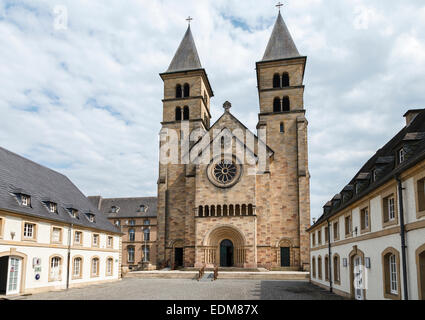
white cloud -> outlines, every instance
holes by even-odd
[[[163,1],[131,0],[124,2],[108,0],[64,0],[59,3],[39,0],[3,1],[0,7],[0,61],[1,65],[0,92],[0,145],[67,174],[87,195],[100,194],[107,196],[139,196],[156,194],[158,150],[158,135],[162,113],[162,81],[157,74],[166,70],[186,28],[185,17],[193,15],[192,29],[202,63],[206,69],[215,93],[212,103],[213,122],[222,114],[222,102],[229,99],[233,105],[232,112],[254,132],[257,120],[258,100],[256,85],[255,64],[262,57],[276,17],[275,1],[193,1]],[[305,82],[305,104],[309,121],[312,216],[318,216],[324,203],[341,190],[368,158],[403,126],[402,114],[410,107],[422,107],[425,63],[425,9],[422,1],[413,0],[403,4],[399,1],[333,0],[291,1],[281,10],[301,54],[308,55]],[[67,29],[55,30],[55,5],[63,5],[67,10]]]

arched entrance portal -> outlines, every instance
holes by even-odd
[[[245,237],[242,232],[235,227],[230,225],[219,225],[211,229],[205,236],[203,243],[203,259],[201,263],[210,267],[214,266],[231,267],[244,267],[247,262],[246,253],[247,250]]]
[[[233,255],[234,249],[232,241],[226,239],[221,242],[220,247],[220,266],[223,267],[232,267],[233,265]]]

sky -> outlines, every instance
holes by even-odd
[[[215,96],[211,101],[212,123],[221,115],[223,101],[230,100],[233,106],[231,112],[255,132],[259,109],[254,62],[261,60],[277,16],[276,1],[172,0],[112,0],[5,1],[0,2],[0,146],[67,175],[87,195],[100,195],[107,197],[155,196],[157,191],[158,167],[158,143],[162,109],[163,83],[158,74],[167,69],[187,28],[186,16],[194,17],[191,26],[202,65],[207,71]],[[408,109],[425,107],[425,2],[421,0],[398,1],[392,0],[286,0],[282,15],[301,54],[308,56],[305,78],[305,106],[309,127],[309,166],[311,177],[311,217],[319,217],[322,212],[322,206],[346,185],[369,158],[405,125],[403,115]]]

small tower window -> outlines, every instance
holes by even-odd
[[[273,78],[273,88],[280,88],[280,78],[279,74],[275,74]]]
[[[282,87],[288,87],[290,86],[289,75],[288,73],[283,73],[282,78]]]
[[[280,124],[280,133],[284,133],[284,124],[282,121]]]
[[[189,84],[185,83],[187,84],[184,84],[184,97],[189,97],[190,93],[190,89]]]
[[[279,98],[275,98],[273,104],[273,112],[280,112],[281,110],[281,103]]]
[[[286,112],[290,111],[290,102],[289,97],[283,97],[282,102],[282,108],[284,112]]]
[[[177,107],[175,111],[175,117],[176,121],[181,121],[182,119],[182,111],[180,107]]]
[[[189,107],[187,106],[184,107],[183,116],[183,120],[189,120]]]
[[[177,84],[176,89],[176,98],[181,98],[182,96],[182,86],[179,84]]]

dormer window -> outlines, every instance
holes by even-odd
[[[71,216],[72,217],[76,219],[80,219],[79,218],[78,210],[72,208],[68,208],[69,213]]]
[[[20,195],[21,201],[22,206],[31,207],[31,197],[28,195],[22,194]]]
[[[146,209],[145,205],[141,205],[140,208],[140,212],[144,213],[146,210]]]
[[[57,213],[57,204],[52,202],[49,202],[49,212],[53,213]]]
[[[377,172],[375,168],[372,172],[372,182],[375,182],[377,179]]]
[[[118,212],[117,211],[117,207],[116,206],[112,206],[111,208],[111,212],[114,213]]]
[[[86,213],[86,216],[89,221],[93,223],[95,222],[95,215],[91,213]]]
[[[399,164],[403,163],[405,161],[406,153],[405,149],[403,148],[402,147],[399,151],[398,155],[399,157]]]

